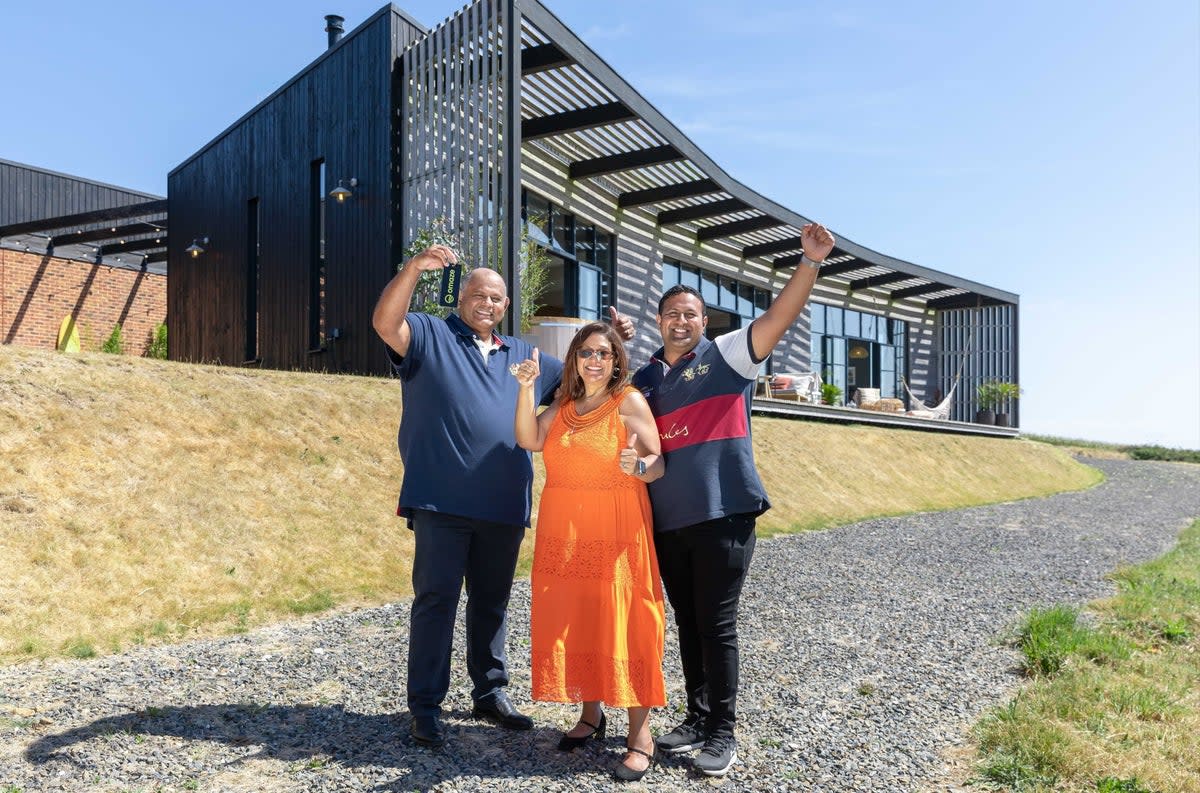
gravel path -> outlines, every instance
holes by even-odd
[[[886,791],[928,790],[945,771],[942,753],[962,743],[965,728],[988,707],[1008,697],[1017,683],[1015,653],[997,640],[1030,606],[1087,601],[1113,591],[1104,576],[1119,564],[1153,558],[1171,547],[1179,531],[1200,513],[1200,465],[1093,461],[1110,479],[1090,491],[978,508],[881,520],[760,543],[742,609],[741,763],[723,781],[697,777],[684,759],[667,759],[631,789]],[[450,741],[441,752],[415,748],[407,733],[402,677],[408,607],[404,603],[269,627],[241,636],[140,649],[97,660],[38,662],[0,669],[0,793],[40,791],[277,791],[526,790],[569,791],[613,789],[608,770],[618,759],[625,727],[623,711],[609,711],[610,737],[569,755],[554,751],[559,732],[575,719],[573,706],[529,704],[538,726],[532,732],[511,733],[472,720],[463,659],[457,654],[447,711]],[[528,585],[514,589],[510,642],[515,701],[528,706]],[[666,671],[671,704],[680,707],[680,675],[673,631],[668,637]],[[678,713],[658,711],[651,718],[658,731],[669,729]]]

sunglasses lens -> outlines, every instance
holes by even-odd
[[[578,357],[582,359],[589,359],[594,356],[602,361],[606,361],[613,357],[613,352],[606,350],[602,350],[580,349],[578,352]]]

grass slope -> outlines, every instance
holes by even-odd
[[[0,345],[0,662],[63,653],[84,657],[135,643],[242,629],[290,615],[392,600],[410,594],[411,535],[393,513],[402,468],[394,445],[400,398],[398,382],[382,379],[192,365],[101,354],[69,355]],[[1056,448],[1036,443],[756,418],[754,428],[759,466],[775,506],[759,523],[765,534],[810,529],[877,516],[1022,498],[1093,485],[1100,476]]]

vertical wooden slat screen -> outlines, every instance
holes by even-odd
[[[1015,307],[1011,305],[990,305],[971,308],[949,309],[938,312],[938,341],[939,379],[943,393],[948,393],[965,355],[966,360],[954,399],[950,419],[971,422],[978,407],[976,397],[978,384],[990,380],[1017,382],[1015,331]],[[1012,408],[1012,418],[1016,427],[1017,412],[1015,404]]]
[[[505,177],[506,144],[518,137],[504,135],[504,46],[502,8],[505,0],[476,0],[406,50],[401,59],[402,154],[401,187],[402,246],[409,246],[420,230],[441,221],[458,237],[460,253],[471,266],[499,267],[503,259],[502,213],[510,210],[504,197],[512,190]]]

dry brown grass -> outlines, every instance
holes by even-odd
[[[1016,440],[808,422],[760,417],[755,419],[756,460],[774,507],[760,519],[760,527],[768,532],[791,531],[824,527],[870,517],[946,509],[1039,496],[1093,485],[1102,479],[1098,471],[1078,464],[1063,450],[1043,444]]]
[[[185,634],[240,630],[278,618],[330,607],[386,602],[410,594],[411,535],[393,514],[401,467],[395,448],[400,386],[386,379],[235,369],[95,354],[67,355],[0,345],[0,661],[65,653],[109,652],[133,642],[173,639]],[[760,523],[769,532],[825,526],[873,516],[1027,497],[1092,484],[1099,475],[1043,444],[755,418],[758,461],[775,506]]]

